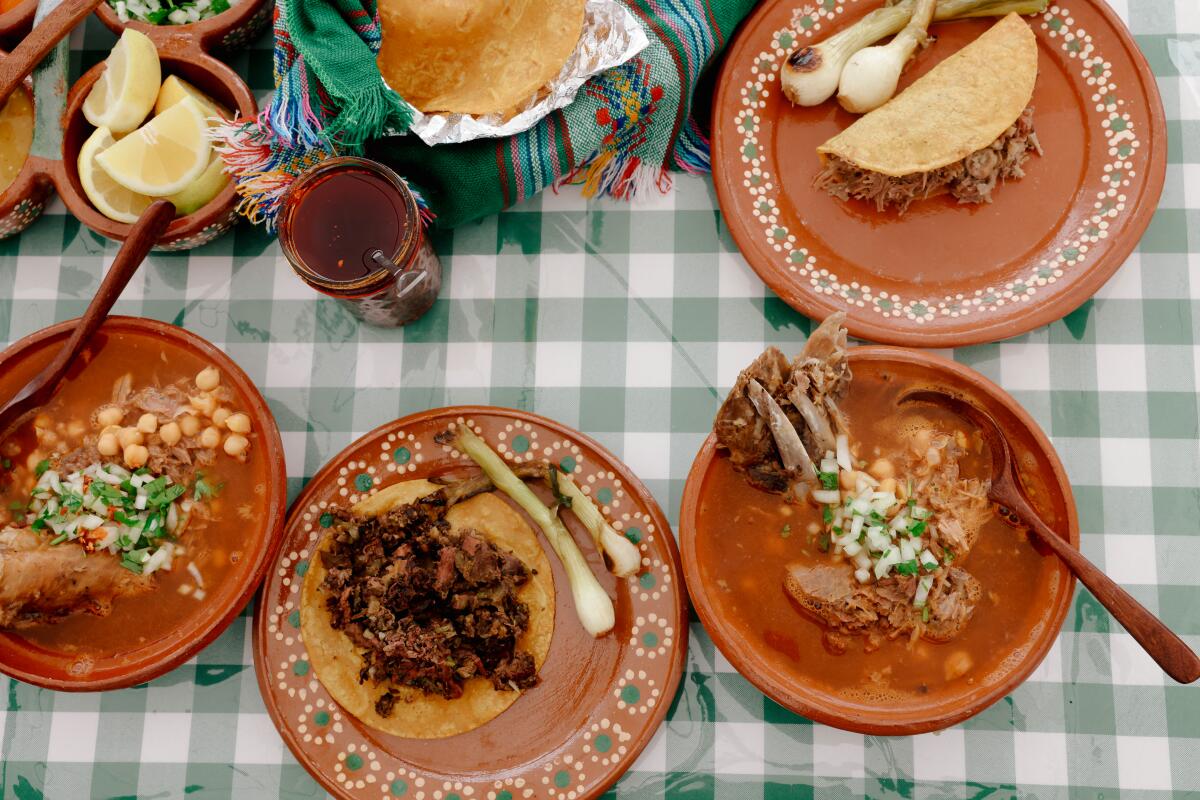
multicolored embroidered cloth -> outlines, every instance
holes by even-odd
[[[631,60],[588,81],[570,106],[551,114],[529,130],[512,137],[430,147],[412,135],[375,139],[385,128],[405,129],[411,120],[406,107],[383,83],[373,60],[381,39],[375,0],[280,0],[276,15],[275,80],[278,93],[259,118],[221,129],[221,149],[244,198],[241,210],[252,220],[273,226],[275,208],[294,175],[334,153],[359,153],[365,143],[367,154],[389,164],[411,182],[444,228],[500,211],[558,181],[583,184],[585,194],[629,198],[648,188],[664,189],[670,183],[669,170],[703,173],[709,170],[708,142],[695,118],[696,106],[707,107],[707,91],[696,92],[701,79],[743,16],[754,6],[753,0],[620,0],[638,16],[651,43]]]

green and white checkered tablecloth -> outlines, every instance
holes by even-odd
[[[116,309],[175,322],[223,346],[264,390],[284,434],[291,496],[330,457],[364,431],[412,411],[452,403],[486,403],[530,409],[586,431],[624,458],[676,519],[684,478],[720,399],[738,370],[768,342],[794,351],[811,325],[768,292],[739,256],[722,223],[709,180],[680,178],[671,194],[636,205],[583,201],[573,189],[545,196],[436,240],[448,272],[443,296],[425,320],[401,332],[363,328],[330,301],[319,300],[292,276],[271,239],[247,226],[192,254],[153,255]],[[1096,298],[1064,320],[1006,343],[956,350],[952,356],[995,379],[1027,407],[1054,439],[1075,487],[1086,553],[1191,643],[1200,648],[1200,346],[1200,2],[1196,0],[1115,0],[1157,73],[1169,122],[1169,166],[1162,204],[1140,248]],[[615,790],[616,797],[730,798],[835,797],[1200,797],[1200,689],[1173,685],[1081,587],[1057,645],[1026,685],[972,720],[941,733],[910,738],[866,737],[812,724],[767,700],[723,660],[696,622],[682,689],[654,742]],[[287,752],[264,711],[252,669],[248,611],[192,662],[144,687],[104,694],[61,695],[0,678],[0,798],[311,798],[324,793]],[[0,339],[11,340],[82,311],[115,251],[56,206],[22,236],[0,242]],[[259,90],[270,88],[271,54],[265,40],[232,63]],[[74,71],[101,58],[113,39],[93,22],[76,39]]]

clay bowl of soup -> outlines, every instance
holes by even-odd
[[[104,63],[99,63],[82,75],[69,90],[64,121],[61,161],[54,164],[54,179],[61,197],[68,210],[90,229],[109,239],[123,242],[132,228],[132,224],[113,220],[101,213],[86,196],[79,175],[78,163],[80,150],[95,128],[86,120],[82,108],[89,92],[104,70]],[[229,66],[202,51],[196,41],[171,33],[173,25],[151,35],[158,51],[163,79],[173,75],[187,82],[240,117],[255,117],[257,106],[249,87]],[[236,221],[237,195],[231,181],[209,202],[191,213],[175,218],[155,247],[160,250],[186,250],[208,243],[229,230]]]
[[[821,575],[856,568],[845,552],[831,546],[831,536],[844,535],[851,518],[831,520],[813,498],[797,503],[752,486],[711,435],[702,447],[687,478],[680,527],[683,568],[694,608],[719,649],[744,677],[784,707],[818,722],[862,733],[908,735],[945,728],[982,711],[1021,684],[1047,654],[1056,639],[1070,603],[1075,579],[1057,558],[982,506],[973,546],[964,554],[939,549],[936,558],[918,553],[908,564],[914,581],[938,564],[975,578],[974,613],[943,642],[926,639],[934,626],[926,608],[901,608],[928,624],[896,636],[865,625],[856,635],[831,626],[820,605],[784,588],[789,575]],[[988,479],[990,456],[971,423],[937,407],[896,402],[912,389],[933,388],[948,391],[983,408],[997,420],[1018,460],[1026,491],[1046,522],[1077,547],[1078,523],[1068,478],[1046,435],[1012,397],[973,370],[926,352],[875,346],[849,350],[852,380],[839,405],[856,446],[857,469],[889,477],[882,490],[919,495],[922,484],[905,483],[906,464],[922,463],[930,447],[953,443],[960,480]],[[934,535],[924,527],[941,522],[913,500],[901,536]],[[880,586],[905,580],[897,571],[878,585],[869,568],[847,580]],[[833,489],[840,491],[834,465]]]
[[[11,236],[25,229],[42,211],[53,190],[50,174],[53,163],[30,155],[35,119],[32,83],[28,78],[0,107],[0,238]],[[0,60],[7,56],[1,51]]]
[[[261,395],[237,365],[210,343],[175,326],[142,318],[110,317],[80,356],[52,401],[0,440],[0,671],[26,682],[56,690],[87,691],[123,688],[152,680],[186,661],[220,634],[244,607],[277,554],[286,503],[285,473],[279,431]],[[64,322],[26,337],[0,353],[0,394],[11,395],[40,370],[70,333],[74,322]]]
[[[126,22],[122,20],[109,2],[102,2],[95,12],[104,25],[118,35],[127,27],[141,31],[161,45],[172,41],[184,43],[186,47],[209,52],[216,50],[226,52],[238,49],[254,40],[265,28],[271,20],[275,0],[231,0],[227,9],[219,14],[190,23],[176,24],[163,23],[155,24],[133,18]]]

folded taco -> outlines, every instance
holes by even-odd
[[[347,511],[338,511],[305,576],[301,599],[301,631],[310,661],[321,683],[344,709],[370,727],[399,737],[440,738],[467,732],[495,718],[538,681],[538,672],[547,657],[554,626],[554,589],[550,565],[532,529],[514,509],[490,493],[459,492],[421,480],[393,484]]]
[[[970,44],[951,55],[886,104],[864,116],[818,148],[823,167],[814,180],[815,185],[844,200],[854,198],[873,202],[880,211],[893,206],[903,212],[913,200],[948,192],[961,203],[990,203],[992,192],[1001,181],[1023,177],[1022,165],[1032,152],[1042,153],[1033,125],[1030,103],[1037,74],[1037,41],[1033,32],[1023,18],[1011,12]]]

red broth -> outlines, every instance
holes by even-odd
[[[207,599],[221,594],[225,583],[245,578],[239,564],[254,557],[244,539],[264,515],[269,476],[265,450],[256,431],[249,433],[249,454],[244,462],[219,452],[214,465],[203,468],[206,482],[223,487],[211,503],[212,519],[191,521],[180,539],[187,555],[177,557],[171,570],[156,573],[157,588],[150,593],[118,599],[107,617],[82,613],[62,621],[9,632],[45,650],[89,656],[97,662],[119,654],[127,655],[176,633],[186,620],[203,611]],[[96,338],[105,340],[102,348],[87,351],[51,402],[40,412],[65,426],[55,432],[73,445],[80,438],[72,433],[71,422],[87,424],[94,409],[110,399],[114,382],[127,372],[132,374],[134,391],[146,385],[167,385],[181,378],[191,379],[210,364],[200,355],[155,337],[122,333],[104,333]],[[26,503],[34,480],[27,459],[39,446],[31,420],[0,445],[8,469],[0,473],[0,524],[8,524],[16,513],[13,509]],[[186,564],[193,562],[202,574],[205,599],[181,592],[179,587],[195,583]],[[225,382],[234,395],[229,405],[236,410],[248,410],[250,403]],[[117,558],[101,551],[88,558]]]
[[[863,638],[854,636],[844,654],[834,654],[823,645],[824,626],[794,605],[782,586],[786,565],[795,562],[828,562],[833,556],[820,550],[820,513],[813,505],[788,505],[780,497],[752,488],[724,457],[718,457],[707,475],[697,513],[696,559],[713,603],[724,607],[750,642],[759,641],[777,669],[798,683],[853,702],[876,703],[936,702],[938,694],[960,693],[964,684],[994,683],[1015,667],[1044,609],[1055,595],[1059,578],[1057,559],[1039,553],[1022,532],[996,519],[985,524],[971,553],[957,563],[980,581],[984,594],[964,632],[953,641],[941,644],[925,641],[885,640],[878,650],[866,652]],[[851,389],[841,405],[850,423],[852,440],[860,444],[859,458],[888,456],[904,449],[900,434],[907,424],[924,424],[948,432],[965,424],[950,414],[923,406],[917,411],[897,409],[895,402],[904,385],[863,365],[856,367]],[[987,477],[987,462],[978,455],[961,462],[963,477]],[[955,676],[964,664],[964,653],[971,666]]]

